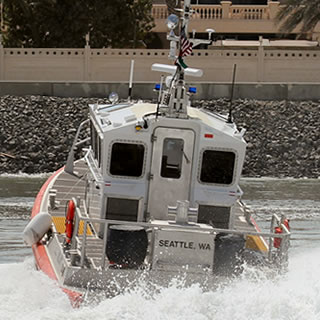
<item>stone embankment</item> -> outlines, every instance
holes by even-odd
[[[243,172],[243,176],[254,177],[264,176],[279,177],[303,177],[316,178],[320,177],[320,102],[265,101],[239,100],[233,102],[233,117],[238,126],[246,129],[245,139],[248,143],[246,160]],[[35,96],[18,97],[10,96],[2,96],[0,100],[0,173],[12,173],[23,172],[30,173],[51,172],[64,165],[78,125],[87,117],[88,111],[87,107],[88,103],[107,102],[100,99],[84,98],[66,98]],[[194,101],[193,106],[201,106],[210,110],[227,114],[229,105],[228,101],[223,99],[208,101]]]

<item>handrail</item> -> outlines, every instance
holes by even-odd
[[[105,262],[107,243],[107,238],[108,226],[116,224],[121,225],[139,226],[153,230],[158,229],[190,230],[194,230],[195,228],[194,224],[178,224],[174,223],[165,225],[160,223],[150,222],[136,222],[130,221],[110,220],[88,217],[85,210],[84,214],[87,216],[82,215],[81,211],[79,206],[76,206],[76,220],[75,231],[78,233],[80,221],[84,221],[84,227],[82,235],[81,248],[80,267],[83,268],[84,266],[87,243],[87,229],[89,224],[104,224],[103,235],[104,233],[100,267],[103,271],[105,268]],[[213,234],[223,233],[236,235],[266,237],[270,238],[269,242],[267,259],[272,262],[276,256],[280,263],[286,262],[288,257],[287,253],[289,246],[289,238],[291,233],[281,221],[282,218],[280,218],[274,213],[271,224],[270,232],[264,232],[244,231],[217,228],[212,226],[208,227],[199,227],[199,230]],[[281,243],[280,248],[274,257],[273,250],[272,240],[275,238],[281,238]],[[273,232],[275,222],[279,223],[283,229],[283,233],[277,233]],[[73,202],[77,203],[77,199],[73,198]],[[84,208],[86,207],[85,202],[83,200]],[[74,235],[80,239],[78,235]]]
[[[99,172],[99,170],[95,163],[94,159],[92,155],[92,149],[90,148],[85,155],[84,158],[94,179],[97,183],[101,184],[104,182],[103,179],[102,175]]]
[[[79,136],[82,129],[85,124],[89,123],[89,119],[83,121],[79,126],[76,133],[71,149],[70,149],[64,171],[73,175],[74,175],[74,153],[76,146],[78,146],[82,143],[86,142],[87,140],[88,139],[84,139],[80,141],[78,141]]]
[[[270,228],[270,232],[273,232],[274,229],[276,224],[283,229],[283,233],[279,234],[275,234],[277,235],[272,238],[281,238],[282,240],[281,241],[279,253],[280,262],[286,261],[288,258],[287,253],[288,255],[289,241],[289,237],[291,233],[283,223],[284,219],[284,216],[279,217],[275,214],[273,214],[271,221]],[[269,260],[272,260],[272,254],[271,250],[269,250],[268,255]],[[271,237],[269,240],[269,248],[273,247],[272,246],[272,239]]]

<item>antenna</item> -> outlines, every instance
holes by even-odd
[[[134,68],[134,60],[131,60],[130,75],[129,82],[129,86],[128,101],[131,101],[132,91],[133,74]]]
[[[233,75],[232,80],[231,93],[229,109],[229,113],[227,121],[227,123],[231,123],[233,122],[232,119],[232,104],[233,100],[234,88],[236,72],[236,66],[238,65],[234,64],[233,69]]]
[[[162,74],[161,77],[160,88],[157,101],[156,117],[157,120],[158,118],[160,105],[162,93],[163,83],[164,77]]]

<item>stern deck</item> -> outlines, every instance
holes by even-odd
[[[54,232],[58,233],[58,238],[62,247],[65,237],[65,215],[67,206],[67,202],[73,198],[79,199],[80,207],[80,211],[84,211],[83,205],[85,196],[85,177],[89,170],[83,158],[75,163],[75,170],[76,177],[63,171],[54,182],[50,190],[54,190],[55,196],[56,207],[51,209],[49,205],[48,212],[52,215],[55,228]],[[104,242],[93,229],[88,226],[87,228],[86,243],[86,267],[95,269],[102,265],[107,265],[110,263],[106,257],[104,262],[102,261],[101,254],[103,250]],[[246,215],[245,208],[239,204],[234,207],[233,226],[235,231],[246,233],[253,233],[257,232],[256,228]],[[257,236],[247,236],[247,247],[263,251],[267,251],[266,243]],[[93,201],[90,206],[90,218],[99,218],[99,205],[98,201]],[[79,228],[79,235],[83,236],[83,221],[81,221]]]

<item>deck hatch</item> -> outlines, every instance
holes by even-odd
[[[229,228],[230,212],[230,207],[215,206],[205,205],[199,205],[198,216],[198,223],[205,223],[209,224],[211,222],[213,223],[214,227],[219,228],[225,228],[225,229]]]
[[[107,200],[107,206],[106,219],[125,221],[137,221],[138,215],[139,200],[129,199],[114,198],[108,197]]]

